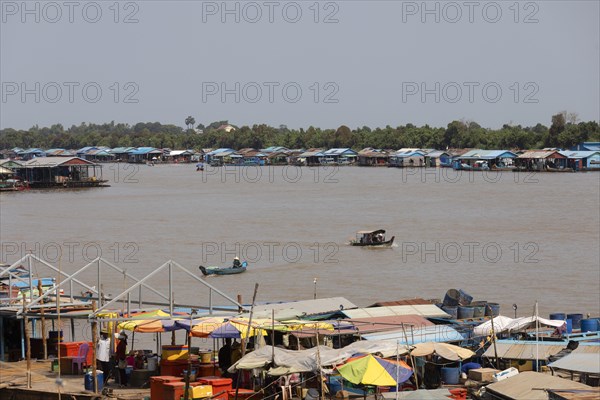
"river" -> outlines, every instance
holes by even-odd
[[[501,303],[502,314],[513,316],[512,304],[517,304],[519,315],[531,315],[537,299],[542,317],[551,312],[600,314],[600,173],[489,173],[431,169],[267,167],[209,168],[202,172],[191,165],[147,165],[105,164],[102,176],[112,184],[107,188],[2,193],[0,214],[1,220],[2,262],[14,262],[29,250],[70,273],[100,255],[140,279],[171,259],[199,277],[198,265],[229,265],[236,254],[249,261],[248,271],[242,275],[206,278],[207,282],[235,299],[237,294],[250,303],[255,283],[259,283],[257,302],[280,301],[341,296],[362,307],[377,302],[417,297],[442,299],[449,288],[463,289],[476,299]],[[386,228],[388,236],[396,235],[396,244],[390,249],[366,249],[347,245],[356,230]],[[174,273],[176,302],[199,305],[208,300],[203,285],[183,273]],[[107,267],[103,272],[103,291],[114,296],[133,283]],[[166,271],[150,281],[155,287],[168,292]],[[36,263],[36,274],[52,277],[48,269]],[[90,268],[81,277],[93,282],[96,276]],[[215,304],[226,303],[218,298],[213,298]]]

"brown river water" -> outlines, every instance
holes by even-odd
[[[105,164],[102,176],[110,181],[110,188],[2,193],[0,215],[2,262],[13,263],[29,250],[65,271],[73,272],[99,255],[140,279],[172,259],[199,277],[198,265],[230,265],[235,255],[249,261],[248,272],[236,276],[208,277],[206,281],[235,299],[238,293],[249,304],[255,283],[259,283],[257,302],[282,301],[341,296],[358,305],[415,297],[442,298],[449,288],[463,289],[476,299],[500,302],[503,315],[513,316],[512,304],[517,303],[519,315],[531,315],[536,299],[542,316],[555,312],[600,314],[600,173],[491,173],[456,171],[450,169],[404,170],[383,168],[231,167],[196,172],[194,165],[143,165]],[[396,244],[390,249],[366,249],[347,245],[356,230],[383,228],[396,237]],[[185,304],[204,304],[209,296],[201,284],[181,273],[174,273],[175,300]],[[103,291],[114,296],[133,283],[120,274],[104,269]],[[166,272],[150,281],[154,287],[168,293]],[[80,276],[95,285],[96,273],[91,269]],[[56,275],[37,263],[36,272],[41,276]],[[226,304],[217,297],[213,297],[214,304]]]

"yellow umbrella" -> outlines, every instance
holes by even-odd
[[[250,329],[249,335],[247,334],[248,330],[249,320],[245,318],[238,318],[208,317],[203,319],[193,321],[191,332],[194,337],[209,337],[211,333],[225,325],[229,325],[240,331],[239,332],[239,337],[244,339],[250,336],[262,335],[266,335],[266,332],[259,327],[264,325],[266,320],[253,320]]]
[[[130,315],[131,320],[122,322],[117,325],[120,330],[127,330],[135,332],[150,333],[172,331],[180,328],[175,324],[175,320],[180,318],[166,319],[172,316],[161,310],[156,310],[149,312],[142,313],[135,315]],[[157,317],[161,319],[154,319],[151,317]]]

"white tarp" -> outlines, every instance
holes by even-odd
[[[321,346],[309,349],[303,350],[290,350],[269,346],[263,347],[252,352],[246,355],[229,368],[229,372],[234,372],[238,369],[244,370],[258,368],[264,368],[274,360],[274,367],[269,370],[269,375],[282,375],[299,372],[303,372],[318,371],[317,361],[320,357],[321,366],[334,366],[342,363],[349,358],[358,353],[369,354],[380,353],[382,357],[390,357],[394,356],[398,353],[401,355],[407,352],[406,346],[400,346],[396,343],[388,341],[382,341],[378,342],[372,341],[358,341],[340,349],[335,349],[325,346]]]
[[[540,325],[558,328],[566,324],[566,322],[562,320],[551,320],[533,316],[514,319],[502,316],[493,317],[493,323],[496,334],[504,332],[517,332],[536,325],[536,319]],[[474,336],[486,336],[492,333],[492,320],[483,323],[474,328]]]

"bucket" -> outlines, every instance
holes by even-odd
[[[93,373],[90,371],[85,374],[84,379],[84,384],[85,390],[92,391],[94,391],[93,378]],[[99,370],[96,371],[97,375],[97,386],[98,392],[101,392],[103,388],[103,372]]]
[[[211,363],[212,359],[212,352],[208,351],[209,352],[201,352],[199,353],[200,357],[200,362],[203,363]]]
[[[456,306],[443,306],[442,309],[444,311],[451,316],[452,319],[457,319],[458,317],[458,307]]]
[[[147,358],[147,369],[150,371],[154,371],[157,369],[158,361],[158,357],[156,356],[151,356]]]
[[[574,330],[580,329],[581,325],[581,321],[583,318],[583,314],[578,313],[576,314],[567,314],[566,318],[572,320],[572,326]]]
[[[473,318],[474,316],[474,307],[459,306],[457,316],[458,314],[458,319],[462,319]]]
[[[485,313],[486,316],[492,316],[494,317],[499,316],[500,312],[500,305],[497,303],[487,303]]]
[[[446,306],[458,306],[459,302],[460,294],[458,290],[454,289],[449,289],[447,292],[443,301],[443,305]]]
[[[474,313],[473,317],[476,318],[484,317],[485,315],[485,311],[487,302],[485,301],[476,301],[478,302],[473,302],[469,305],[474,308]]]
[[[459,289],[459,295],[458,304],[462,306],[466,306],[470,305],[473,299],[473,297],[468,294],[461,289],[460,291]]]
[[[446,384],[459,384],[460,372],[460,368],[454,368],[442,367],[441,370],[441,380]]]
[[[565,313],[552,313],[550,314],[549,315],[549,319],[552,320],[564,320],[567,318]]]
[[[476,318],[480,318],[485,316],[485,306],[473,306],[473,317]]]
[[[596,319],[582,319],[581,322],[581,332],[593,332],[598,331],[598,320]]]
[[[572,320],[573,319],[566,319],[566,332],[569,334],[571,334],[573,329]]]
[[[309,389],[308,390],[306,396],[303,398],[306,400],[318,400],[320,397],[320,395],[317,389],[311,388]]]

